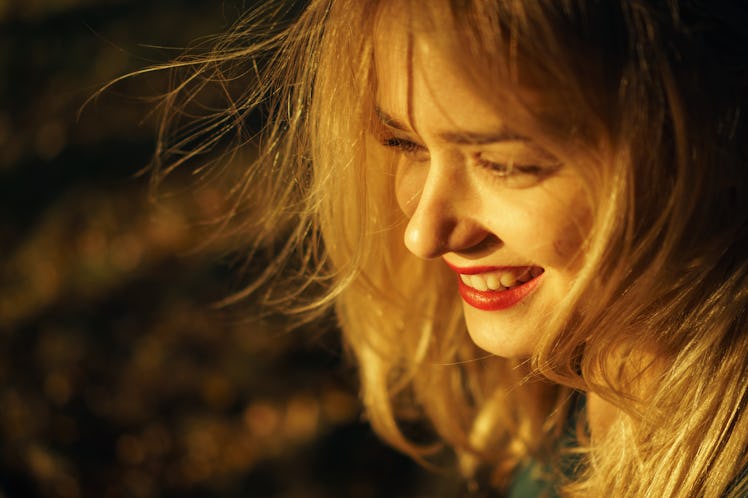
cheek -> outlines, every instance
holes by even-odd
[[[502,203],[507,215],[506,219],[511,220],[511,225],[505,225],[505,243],[513,245],[515,250],[522,252],[542,266],[559,269],[571,269],[579,263],[584,242],[589,232],[591,213],[584,196],[580,195],[576,189],[569,190],[567,195],[560,197],[557,192],[567,192],[563,187],[557,190],[539,191],[529,199],[520,197],[522,191],[508,203]],[[496,234],[501,237],[501,233]]]
[[[400,208],[406,216],[411,217],[415,210],[418,204],[426,177],[427,169],[422,167],[411,165],[406,166],[401,164],[396,168],[395,187],[395,192],[397,201]]]
[[[553,242],[553,248],[557,257],[560,261],[569,262],[575,259],[578,255],[584,239],[584,235],[578,224],[568,224]]]
[[[590,230],[591,212],[586,202],[574,201],[567,207],[558,211],[562,215],[555,220],[553,234],[554,232],[552,247],[558,266],[574,267],[581,262],[582,248]]]

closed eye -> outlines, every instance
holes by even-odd
[[[533,164],[518,164],[511,162],[501,163],[489,161],[478,157],[475,162],[482,167],[491,171],[500,176],[507,176],[520,174],[541,176],[546,172],[546,168]]]
[[[549,177],[556,173],[562,166],[560,162],[554,161],[547,164],[543,163],[536,164],[531,162],[521,163],[517,163],[513,161],[490,161],[478,154],[473,157],[474,164],[484,170],[492,177],[498,181],[503,185],[513,188],[527,188],[539,184]]]
[[[412,153],[424,152],[427,149],[421,145],[409,140],[402,138],[393,136],[391,137],[384,138],[381,142],[385,147],[392,148],[407,154]]]

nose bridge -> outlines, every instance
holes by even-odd
[[[455,251],[472,246],[481,240],[485,235],[480,229],[471,210],[471,194],[469,184],[463,176],[460,169],[451,164],[448,157],[434,155],[425,178],[415,209],[412,214],[405,232],[405,244],[412,253],[419,257],[428,259],[438,257],[447,252]]]
[[[443,156],[433,155],[418,203],[417,209],[427,210],[435,210],[445,216],[454,217],[465,195],[464,189],[465,185],[454,164],[449,164],[453,162]]]

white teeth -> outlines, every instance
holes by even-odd
[[[486,284],[489,290],[497,290],[501,288],[501,283],[499,277],[496,273],[489,273],[486,277]]]
[[[485,280],[480,276],[478,275],[472,275],[471,278],[471,286],[480,291],[484,291],[488,290],[488,287]]]
[[[508,288],[511,287],[516,284],[517,281],[515,277],[512,273],[506,273],[502,274],[500,280],[501,285]]]
[[[496,271],[471,275],[460,274],[460,278],[464,284],[479,291],[500,291],[508,289],[524,283],[538,276],[545,271],[539,267],[527,267],[522,269],[519,273],[510,271]]]

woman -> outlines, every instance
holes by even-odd
[[[197,71],[167,99],[159,163],[176,165],[213,146],[259,109],[267,115],[259,156],[236,189],[239,208],[246,201],[255,248],[275,247],[274,262],[242,298],[265,286],[266,300],[309,317],[334,306],[346,342],[360,365],[363,401],[373,427],[392,444],[420,459],[435,454],[434,446],[416,444],[403,435],[396,420],[402,414],[427,419],[440,439],[453,448],[466,477],[487,476],[487,484],[516,495],[523,492],[585,496],[748,496],[748,383],[746,172],[746,11],[735,2],[541,1],[479,1],[312,0],[289,13],[267,4],[235,28],[207,57],[179,62]],[[227,86],[240,76],[244,92],[217,115],[206,116],[202,135],[172,136],[178,109],[199,99],[206,82]],[[172,157],[189,140],[193,152]]]

